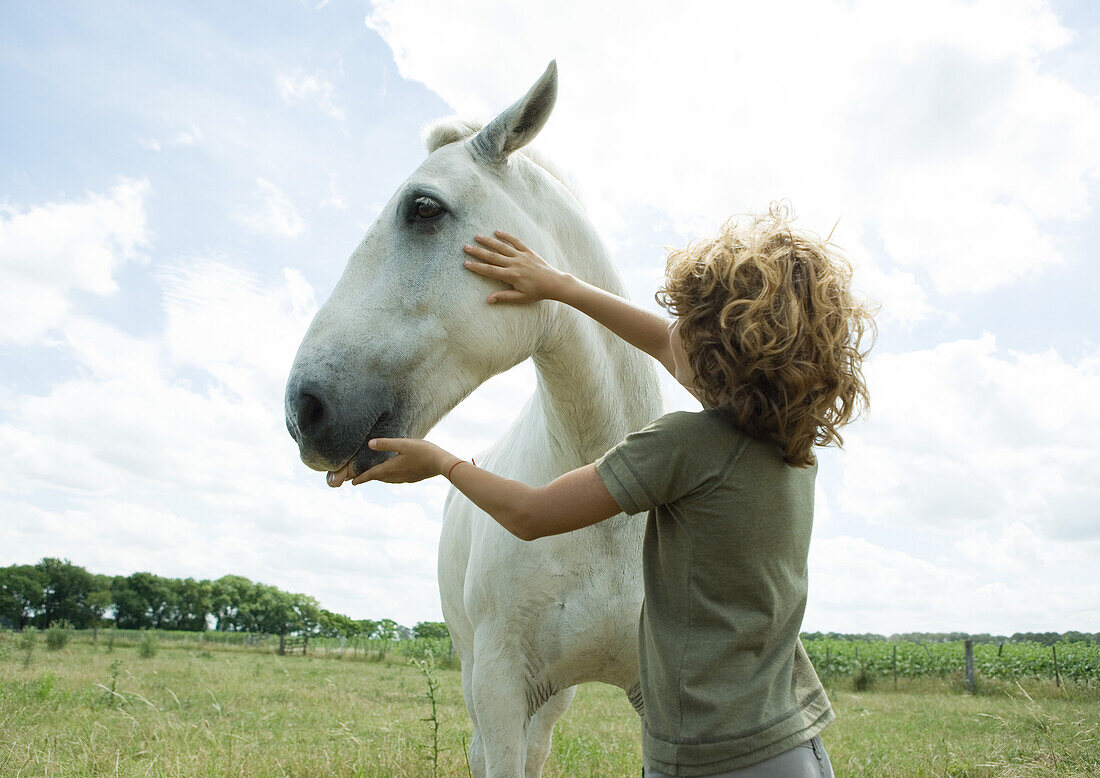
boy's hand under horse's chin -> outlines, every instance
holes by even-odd
[[[427,441],[419,439],[398,438],[394,439],[377,438],[369,441],[368,445],[372,450],[396,452],[396,455],[356,476],[352,481],[353,486],[373,480],[389,483],[411,483],[442,474],[453,464],[461,460]]]

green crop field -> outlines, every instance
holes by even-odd
[[[945,677],[964,670],[964,641],[944,643],[833,640],[817,639],[803,642],[808,654],[822,677],[833,675],[852,676],[860,674],[893,678],[895,674],[900,678]],[[1012,681],[1037,678],[1073,681],[1087,686],[1100,684],[1100,644],[1088,642],[1062,642],[1050,647],[1032,642],[1007,642],[1003,644],[979,643],[974,645],[975,670],[981,676]]]
[[[316,641],[306,656],[277,656],[274,642],[237,636],[210,643],[194,635],[173,641],[133,635],[100,633],[97,646],[83,633],[65,647],[49,651],[43,635],[32,645],[20,636],[0,632],[0,776],[467,776],[465,752],[470,730],[461,695],[459,672],[441,665],[431,670],[409,661],[417,646],[412,640],[393,644]],[[977,693],[963,691],[960,645],[899,645],[897,685],[893,680],[893,643],[806,642],[824,677],[839,718],[823,735],[838,776],[1100,776],[1100,692],[1097,688],[1095,646],[1082,645],[1080,658],[1068,644],[1057,646],[1061,686],[1042,668],[1050,647],[1006,644],[992,665],[998,646],[976,646]],[[636,776],[641,772],[637,718],[618,688],[587,683],[559,725],[544,776]],[[434,721],[427,691],[429,677],[436,687]]]

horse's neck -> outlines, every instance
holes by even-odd
[[[536,401],[541,409],[553,460],[563,467],[576,467],[593,461],[629,433],[640,428],[657,416],[661,410],[660,390],[652,360],[586,316],[561,304],[549,331],[533,356],[537,374]],[[589,253],[591,265],[575,274],[596,285],[621,294],[621,285],[610,266],[590,258],[603,256],[603,249],[596,241],[579,249]]]
[[[570,310],[568,332],[557,338],[555,345],[544,349],[534,355],[537,377],[536,400],[541,411],[553,459],[566,467],[576,467],[593,461],[630,432],[642,427],[659,413],[660,404],[655,373],[652,367],[641,362],[646,358],[639,352],[636,356],[622,353],[631,347],[622,342],[616,343],[594,330],[595,323],[581,320],[581,315]]]

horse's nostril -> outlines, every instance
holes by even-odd
[[[325,415],[323,403],[315,396],[303,391],[300,395],[298,411],[298,428],[303,436],[308,436],[323,423]]]

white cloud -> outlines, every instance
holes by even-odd
[[[332,83],[323,78],[320,73],[307,74],[299,68],[292,71],[281,73],[275,78],[281,97],[287,105],[310,101],[317,105],[324,113],[336,120],[344,120],[344,111],[333,102],[334,87]]]
[[[910,328],[916,324],[938,315],[955,318],[951,315],[937,310],[928,303],[926,292],[913,275],[895,268],[885,272],[875,264],[867,263],[859,268],[858,283],[869,296],[873,304],[880,306],[880,316],[895,321],[904,327]]]
[[[323,207],[327,206],[339,210],[345,210],[347,207],[347,203],[343,196],[337,188],[335,175],[330,174],[329,195],[318,204]]]
[[[878,525],[969,529],[1021,524],[1048,538],[1100,539],[1096,508],[1100,501],[1100,455],[1095,442],[1100,436],[1100,412],[1094,400],[1100,395],[1100,377],[1092,357],[1071,365],[1053,351],[1035,354],[998,351],[993,335],[939,345],[934,348],[902,354],[879,354],[868,368],[872,402],[871,417],[849,432],[844,471],[844,488],[837,505],[851,515]]]
[[[204,134],[200,128],[192,124],[189,128],[179,131],[171,138],[170,142],[172,145],[191,146],[200,142],[204,139]]]
[[[810,555],[811,590],[804,628],[809,631],[870,632],[885,634],[919,631],[955,631],[1012,635],[1016,632],[1079,629],[1100,619],[1100,586],[1089,584],[1098,546],[1056,542],[1034,535],[1019,525],[1012,525],[1000,531],[960,537],[954,544],[947,542],[933,561],[907,550],[897,550],[866,539],[843,535],[815,540]]]
[[[121,575],[144,569],[168,576],[212,578],[231,573],[320,597],[322,606],[357,617],[397,617],[409,623],[438,618],[438,592],[435,576],[435,551],[440,529],[438,515],[427,515],[421,506],[409,503],[371,504],[361,491],[331,490],[319,482],[278,489],[279,498],[246,505],[223,498],[196,505],[173,499],[153,500],[143,490],[135,495],[72,499],[72,507],[53,509],[14,499],[5,505],[5,521],[0,527],[0,545],[6,558],[14,550],[22,562],[48,555],[68,558],[95,572]]]
[[[1100,619],[1100,587],[1089,585],[1100,548],[1100,455],[1094,442],[1100,434],[1100,415],[1093,398],[1100,396],[1099,350],[1071,363],[1055,352],[1027,353],[998,350],[995,337],[988,334],[912,352],[875,354],[867,370],[872,400],[870,416],[846,431],[846,448],[824,455],[811,554],[812,592],[806,628],[845,631],[988,631],[996,633],[1073,629]]]
[[[163,342],[173,364],[205,370],[243,397],[252,398],[281,391],[299,342],[317,308],[312,289],[297,271],[285,269],[281,284],[274,280],[264,283],[251,273],[214,260],[195,258],[168,266],[159,273],[164,292],[165,329]],[[262,381],[261,386],[250,386],[255,381]]]
[[[139,138],[138,142],[141,147],[147,150],[159,152],[166,146],[194,146],[204,139],[204,132],[196,125],[192,124],[188,127],[178,131],[166,140],[154,138]]]
[[[257,232],[274,234],[286,237],[295,237],[303,232],[306,226],[289,197],[276,185],[261,177],[257,177],[254,198],[260,202],[260,209],[244,216],[241,220],[245,225]]]
[[[399,616],[417,620],[439,618],[434,556],[442,514],[443,484],[424,490],[413,503],[407,490],[377,484],[368,489],[328,489],[321,475],[305,470],[284,427],[282,393],[290,362],[316,307],[312,287],[294,270],[268,281],[209,258],[177,263],[157,275],[164,293],[164,334],[136,337],[88,316],[72,316],[61,342],[80,367],[73,376],[56,382],[41,394],[6,397],[0,427],[0,491],[6,495],[0,543],[4,561],[32,560],[44,555],[65,556],[99,573],[149,569],[164,575],[212,577],[231,572],[322,597],[324,606],[359,616]]]
[[[48,203],[27,208],[6,205],[0,206],[0,340],[29,343],[62,324],[71,309],[71,294],[84,291],[101,297],[116,292],[115,272],[126,262],[142,260],[141,250],[148,245],[150,237],[146,224],[145,199],[149,191],[149,181],[124,179],[104,194],[88,193],[83,199]]]
[[[995,289],[1034,276],[1062,260],[1057,230],[1086,216],[1099,153],[1097,101],[1052,77],[1045,58],[1068,38],[1046,5],[1026,0],[1003,2],[692,4],[676,9],[642,1],[625,16],[614,3],[525,4],[521,11],[478,0],[459,6],[426,0],[416,6],[377,2],[369,20],[393,48],[402,76],[425,83],[460,112],[487,118],[519,97],[553,56],[562,68],[558,109],[538,143],[579,180],[593,221],[612,243],[642,254],[636,235],[670,227],[684,240],[714,228],[727,215],[788,195],[806,227],[825,232],[842,216],[836,240],[857,263],[859,284],[884,303],[884,319],[907,326],[950,315],[942,294]],[[282,390],[288,365],[317,303],[311,285],[296,270],[261,278],[224,257],[175,259],[152,274],[164,290],[163,332],[140,338],[81,313],[78,294],[111,295],[124,262],[140,261],[148,243],[144,181],[125,181],[108,193],[0,211],[0,338],[27,344],[46,334],[78,367],[25,395],[0,386],[1,563],[61,554],[98,571],[210,576],[234,572],[321,597],[325,606],[356,615],[439,618],[434,569],[445,482],[332,490],[300,463],[282,424]],[[1087,584],[1097,555],[1097,416],[1087,399],[1097,396],[1100,349],[1073,363],[1054,353],[1006,353],[989,336],[905,354],[875,355],[871,419],[852,429],[837,480],[819,495],[808,628],[862,630],[1079,628],[1098,619],[1099,589]],[[171,94],[176,122],[141,144],[152,150],[201,143],[205,126],[231,168],[255,170],[271,149],[313,150],[322,179],[306,187],[279,180],[300,206],[349,207],[369,221],[381,205],[363,211],[324,171],[341,170],[322,145],[300,144],[281,123],[225,122],[241,110],[235,97],[213,89]],[[534,388],[529,363],[489,382],[449,415],[431,438],[469,456],[499,437]],[[345,115],[331,79],[300,69],[280,73],[271,96],[338,133]],[[282,188],[261,177],[243,223],[264,235],[302,236],[307,224]],[[649,304],[661,258],[654,253],[625,274],[637,297]],[[664,377],[668,407],[693,407],[686,394]],[[469,57],[469,40],[490,40],[493,56]],[[389,193],[369,190],[357,197],[381,204]],[[389,137],[372,122],[370,139]]]
[[[61,487],[98,493],[122,493],[131,476],[183,488],[223,491],[241,467],[252,473],[260,452],[279,451],[286,455],[270,461],[267,472],[281,462],[280,476],[298,468],[291,443],[282,424],[284,382],[298,344],[315,309],[311,289],[294,270],[286,272],[282,281],[262,283],[248,274],[211,260],[195,260],[160,274],[164,291],[165,329],[161,337],[135,337],[95,319],[75,316],[66,328],[63,341],[81,369],[74,377],[55,383],[45,396],[22,395],[11,400],[0,434],[6,449],[0,486],[18,494],[21,483],[53,484],[58,463],[75,451],[82,464],[78,473],[69,473]]]
[[[1047,221],[1080,219],[1088,210],[1088,188],[1100,168],[1100,104],[1042,70],[1042,57],[1070,39],[1048,7],[1032,0],[969,3],[953,0],[900,3],[692,4],[672,12],[656,3],[636,3],[626,18],[617,3],[527,3],[521,12],[507,13],[495,2],[404,4],[378,0],[366,22],[389,43],[402,76],[424,83],[460,112],[487,117],[516,100],[554,56],[560,65],[559,107],[538,142],[578,176],[595,208],[652,209],[667,215],[686,237],[711,230],[730,212],[760,208],[776,197],[790,196],[808,225],[823,232],[841,215],[851,226],[874,222],[894,263],[925,270],[939,292],[986,291],[1028,276],[1063,259]],[[883,287],[914,286],[920,276],[880,269]],[[469,40],[493,40],[493,56],[469,57]],[[909,323],[932,314],[919,304],[899,314]]]

